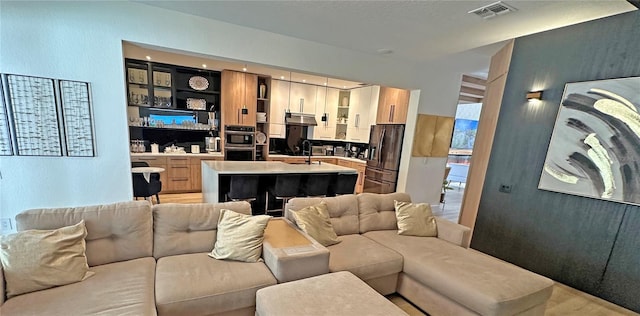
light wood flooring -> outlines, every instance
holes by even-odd
[[[609,302],[559,283],[555,283],[552,295],[547,305],[545,316],[575,315],[586,316],[619,316],[640,315],[631,311]],[[202,193],[186,193],[184,194],[161,194],[160,199],[161,203],[202,203]],[[427,315],[398,294],[387,296],[388,299],[407,313],[412,316]]]

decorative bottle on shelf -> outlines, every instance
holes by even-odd
[[[342,99],[342,101],[341,106],[345,107],[349,105],[349,98],[346,96],[345,95]]]
[[[266,96],[266,84],[265,86],[264,82],[261,82],[259,86],[259,98],[264,99]]]

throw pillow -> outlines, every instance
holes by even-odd
[[[337,235],[335,232],[331,223],[326,204],[324,202],[316,205],[310,206],[297,211],[292,211],[297,224],[302,230],[325,247],[342,242],[337,239]]]
[[[426,237],[437,237],[437,227],[436,220],[432,213],[430,205],[425,203],[414,204],[409,202],[394,201],[399,235],[404,235]]]
[[[216,259],[227,259],[248,262],[257,262],[261,260],[262,246],[264,239],[264,231],[271,216],[263,215],[254,216],[237,213],[231,210],[223,209],[219,219],[217,231],[217,238],[213,249],[209,255]]]
[[[95,274],[89,270],[85,253],[86,248],[85,239],[87,233],[83,219],[78,224],[53,230],[28,230],[5,236],[0,236],[0,260],[2,264],[6,281],[6,291],[9,298],[22,294],[81,281]]]

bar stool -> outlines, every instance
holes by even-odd
[[[258,191],[258,176],[238,175],[232,175],[230,182],[230,191],[226,194],[227,200],[238,201],[245,201],[250,202],[257,199]]]
[[[318,197],[322,196],[323,197],[327,195],[328,191],[329,184],[331,179],[331,175],[327,174],[312,174],[307,176],[303,184],[302,189],[303,194],[309,197]]]
[[[353,194],[355,191],[355,187],[357,182],[358,174],[338,174],[335,183],[332,187],[332,190],[335,195]]]
[[[283,174],[281,175],[277,175],[275,181],[274,185],[267,190],[266,195],[265,212],[268,212],[269,198],[269,194],[271,194],[277,199],[283,199],[282,210],[284,215],[284,208],[289,199],[296,197],[298,193],[300,185],[301,176],[298,174]]]

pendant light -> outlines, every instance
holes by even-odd
[[[325,83],[325,99],[324,112],[322,116],[321,121],[323,121],[325,127],[328,127],[328,114],[326,111],[327,107],[328,93],[328,83],[329,79],[327,76]]]
[[[287,108],[285,112],[285,118],[291,118],[290,105],[291,99],[291,87],[292,81],[291,83],[292,73],[290,72],[289,78],[289,82],[288,101]]]

